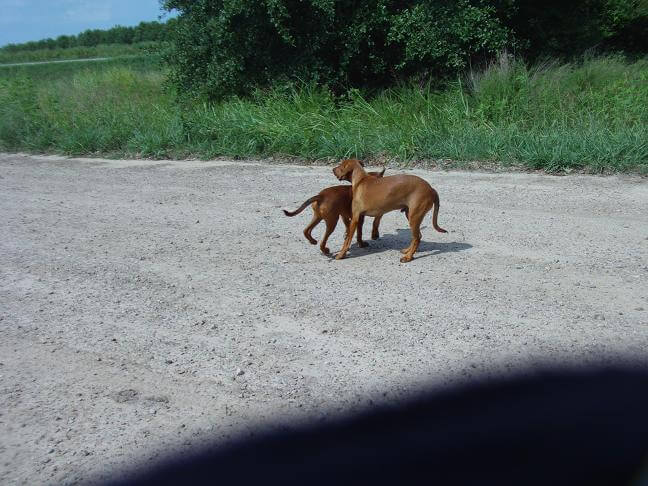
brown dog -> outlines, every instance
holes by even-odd
[[[329,187],[307,200],[294,212],[283,210],[285,215],[291,217],[300,213],[311,203],[314,217],[302,233],[312,245],[318,243],[311,235],[312,230],[324,219],[326,226],[326,230],[320,245],[320,250],[327,256],[330,252],[326,245],[328,239],[335,229],[339,218],[341,217],[348,233],[351,220],[352,187],[347,185]],[[362,239],[362,229],[364,221],[364,215],[359,220],[357,226],[357,242],[360,247],[368,246]],[[379,228],[380,218],[376,218],[373,223],[372,232],[372,239],[377,239],[379,235]],[[380,172],[370,172],[365,174],[371,178],[381,178],[385,172],[385,168]],[[351,173],[349,176],[341,179],[351,181]]]
[[[334,175],[340,180],[347,180],[350,174],[352,185],[352,215],[350,227],[342,248],[335,259],[343,259],[350,246],[352,235],[363,216],[373,216],[377,222],[383,214],[395,210],[405,210],[407,215],[412,233],[412,240],[409,246],[401,251],[405,255],[399,260],[403,263],[411,261],[419,245],[421,238],[420,225],[425,214],[433,207],[433,227],[439,232],[446,233],[447,231],[437,225],[437,219],[439,208],[439,197],[437,191],[430,186],[426,181],[416,176],[403,174],[379,178],[369,177],[358,160],[354,159],[346,159],[333,169]]]

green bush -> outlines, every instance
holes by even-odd
[[[623,50],[639,53],[647,53],[645,39],[646,31],[639,32],[638,27],[648,25],[648,0],[576,0],[572,1],[556,0],[515,0],[511,16],[507,24],[514,32],[522,47],[521,51],[530,62],[542,57],[554,57],[571,58],[579,56],[589,49],[604,49]]]
[[[168,55],[172,78],[179,91],[205,95],[213,99],[233,94],[248,94],[256,87],[263,87],[286,81],[316,82],[340,92],[349,87],[382,87],[411,76],[447,75],[467,66],[470,61],[497,52],[509,43],[509,31],[499,22],[497,9],[480,0],[409,2],[393,0],[370,0],[362,2],[335,0],[168,0],[164,2],[166,8],[179,10],[174,37],[174,47]]]
[[[536,59],[551,55],[565,59],[577,57],[591,47],[646,51],[641,26],[645,24],[648,0],[549,0],[542,2],[527,0],[368,0],[351,2],[347,0],[164,0],[163,7],[180,11],[173,30],[173,46],[167,56],[171,71],[171,79],[181,93],[215,100],[230,95],[248,95],[255,89],[290,82],[314,82],[339,94],[350,88],[368,89],[389,87],[409,78],[421,82],[454,79],[469,66],[481,65],[505,48],[529,59]]]

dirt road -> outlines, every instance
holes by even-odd
[[[410,242],[404,215],[392,212],[383,219],[382,238],[364,250],[352,245],[350,258],[338,262],[323,256],[300,233],[310,219],[310,208],[296,218],[285,218],[279,208],[293,208],[324,187],[336,183],[329,168],[230,162],[115,161],[0,155],[0,484],[70,483],[107,476],[112,469],[151,459],[172,447],[187,447],[208,438],[224,439],[276,418],[318,416],[365,407],[374,401],[398,399],[424,383],[444,384],[539,363],[592,363],[609,357],[647,355],[648,331],[648,183],[638,178],[412,171],[428,180],[441,194],[440,224],[451,232],[445,235],[434,232],[426,218],[420,252],[411,264],[399,264],[399,250]],[[343,241],[340,227],[328,245],[337,250]]]
[[[137,56],[119,56],[117,57],[104,57],[88,58],[55,60],[39,61],[33,61],[13,63],[0,63],[0,68],[5,67],[28,66],[33,65],[50,64],[63,63],[86,62],[98,62],[105,61],[113,59],[135,57]]]

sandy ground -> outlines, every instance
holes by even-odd
[[[207,439],[226,440],[234,435],[253,433],[258,425],[274,420],[291,421],[360,409],[378,401],[395,401],[424,384],[441,385],[545,363],[589,364],[617,357],[645,356],[648,348],[648,182],[636,177],[549,176],[524,174],[411,171],[427,179],[441,195],[440,224],[451,233],[437,234],[425,219],[421,249],[413,263],[399,264],[399,249],[409,244],[409,230],[401,213],[384,216],[381,239],[365,250],[352,246],[349,258],[339,262],[323,256],[301,236],[311,209],[294,218],[284,217],[279,208],[293,208],[325,186],[336,184],[329,168],[231,162],[117,161],[0,155],[0,484],[74,483],[108,477],[113,470],[153,460],[172,448],[186,449]],[[342,245],[342,224],[328,245],[335,250]]]

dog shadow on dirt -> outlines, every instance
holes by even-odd
[[[363,239],[370,245],[365,248],[359,248],[355,240],[345,258],[357,258],[387,251],[399,250],[408,247],[411,241],[411,230],[408,228],[397,229],[395,234],[381,234],[379,240],[370,240],[371,228],[367,228],[370,230],[363,234]],[[471,249],[472,245],[461,242],[444,242],[426,241],[426,236],[432,238],[436,235],[441,235],[433,230],[432,235],[426,235],[425,231],[428,227],[421,227],[423,237],[414,258],[417,259],[447,253],[458,252]],[[336,253],[332,253],[331,258],[335,257]]]

